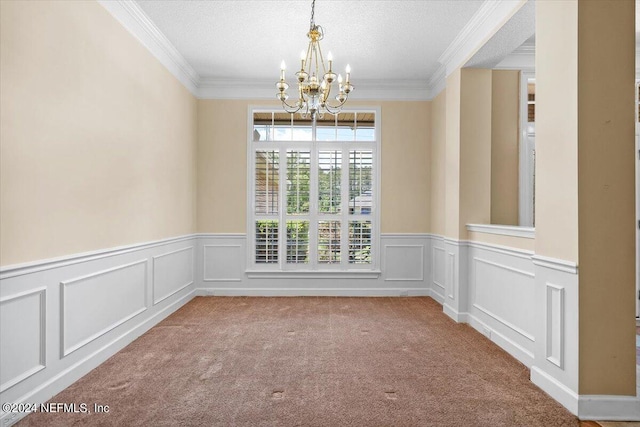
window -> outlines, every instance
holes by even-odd
[[[380,142],[377,111],[349,111],[334,115],[327,114],[314,123],[298,114],[252,109],[250,114],[249,167],[249,268],[255,271],[329,271],[376,270],[378,266],[379,211],[378,207],[379,171],[378,155]]]

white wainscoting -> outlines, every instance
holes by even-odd
[[[467,270],[468,266],[466,242],[448,238],[443,238],[445,255],[444,258],[445,295],[443,305],[443,311],[449,316],[458,322],[468,322],[468,289]]]
[[[531,380],[575,414],[593,419],[617,419],[640,420],[640,400],[636,397],[578,396],[578,272],[575,264],[534,255],[527,251],[478,242],[459,241],[426,234],[383,234],[380,239],[381,271],[360,275],[272,277],[268,275],[250,275],[246,273],[247,243],[245,234],[198,234],[0,269],[0,403],[43,402],[68,386],[197,295],[238,295],[431,296],[443,304],[443,311],[456,320],[468,323],[531,368]],[[17,414],[0,413],[0,424],[9,425],[19,420]]]
[[[246,263],[246,235],[242,234],[237,235],[225,234],[220,235],[204,235],[203,254],[203,266],[202,277],[204,282],[240,282],[243,280]]]
[[[45,329],[46,309],[46,287],[40,287],[33,290],[12,295],[0,299],[0,335],[2,344],[0,348],[0,360],[2,364],[0,371],[0,394],[14,385],[28,378],[46,367],[46,333]]]
[[[64,357],[119,326],[147,309],[146,301],[147,273],[148,261],[144,259],[135,262],[119,266],[82,277],[61,281],[60,285],[61,341],[61,357]]]
[[[527,366],[533,365],[534,356],[536,320],[534,304],[535,286],[534,266],[531,260],[532,253],[478,242],[466,242],[467,250],[469,299],[468,304],[469,323]]]
[[[189,246],[153,257],[153,304],[155,305],[161,302],[190,285],[194,283],[194,246]]]
[[[535,362],[531,369],[531,380],[573,413],[579,416],[578,372],[578,270],[575,263],[534,255],[532,259],[535,266],[535,280],[536,284],[535,305],[537,323],[535,335],[539,337],[535,346]]]
[[[426,278],[431,276],[428,270],[429,261],[431,256],[431,236],[426,234],[382,234],[381,239],[381,272],[376,273],[358,272],[351,272],[343,274],[309,274],[285,273],[271,276],[267,273],[247,273],[246,268],[248,256],[246,234],[200,234],[203,256],[201,269],[196,273],[196,281],[199,295],[214,295],[307,296],[311,295],[324,296],[414,296],[431,294],[429,282]]]
[[[431,273],[431,296],[441,304],[443,304],[445,300],[445,285],[446,281],[445,272],[445,267],[446,251],[444,245],[444,239],[433,237],[431,240],[431,249],[432,253],[430,269]]]
[[[28,264],[4,267],[0,272],[0,403],[44,402],[71,384],[128,344],[195,296],[193,281],[194,269],[194,252],[198,239],[197,234],[99,251]],[[24,415],[0,412],[0,425],[11,425]]]

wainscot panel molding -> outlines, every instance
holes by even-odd
[[[199,234],[203,251],[202,268],[196,273],[197,295],[270,296],[284,295],[291,296],[421,296],[431,296],[431,290],[428,278],[432,276],[428,270],[431,256],[431,234],[382,234],[380,240],[382,251],[381,270],[377,271],[358,270],[339,272],[288,272],[246,271],[249,246],[245,234]]]
[[[161,302],[167,298],[194,283],[194,246],[189,246],[153,257],[153,304],[155,305]]]
[[[431,274],[431,289],[432,297],[437,300],[440,304],[444,304],[445,298],[445,285],[446,281],[445,272],[445,267],[446,251],[444,247],[444,241],[441,239],[432,239]]]
[[[0,299],[0,335],[2,342],[0,349],[0,358],[2,365],[0,372],[0,393],[40,371],[46,367],[46,287],[40,287],[32,290],[12,295]],[[22,321],[18,325],[14,324],[17,317]],[[20,349],[19,353],[14,349]]]
[[[535,228],[530,227],[502,225],[484,224],[467,224],[466,227],[468,231],[500,235],[533,239],[535,238]]]
[[[194,234],[2,268],[0,274],[0,355],[0,401],[13,403],[44,402],[90,371],[197,295],[316,296],[430,296],[442,304],[444,312],[458,322],[466,322],[530,368],[531,381],[581,418],[609,420],[640,420],[640,400],[634,396],[582,396],[578,395],[578,266],[574,263],[533,254],[529,251],[474,241],[463,241],[430,234],[381,234],[381,270],[363,275],[311,275],[278,277],[246,273],[247,247],[246,234],[203,234]],[[0,424],[9,426],[20,418],[18,414],[0,413]]]
[[[485,335],[529,368],[533,363],[534,357],[536,317],[534,307],[535,283],[534,268],[531,258],[531,253],[478,242],[466,242],[467,247],[469,310],[468,316],[470,325]]]
[[[0,370],[0,401],[15,403],[43,403],[70,385],[193,298],[195,294],[193,281],[194,267],[194,253],[198,240],[197,234],[96,251],[25,264],[3,267],[0,272],[0,356],[2,363]],[[18,421],[24,414],[0,412],[0,424],[6,426]]]
[[[536,324],[535,362],[531,370],[531,380],[542,389],[561,403],[575,415],[582,416],[579,412],[578,391],[578,285],[579,276],[577,264],[566,261],[536,255],[532,257],[535,275],[535,290],[534,305]],[[597,419],[607,419],[599,417]]]
[[[98,272],[89,275],[60,282],[61,344],[61,358],[66,356],[117,327],[132,318],[146,310],[147,278],[148,260],[145,259]]]
[[[468,289],[467,266],[468,266],[467,253],[468,248],[466,242],[448,238],[444,238],[445,262],[444,270],[445,274],[445,300],[443,306],[443,311],[453,319],[458,322],[468,323]]]

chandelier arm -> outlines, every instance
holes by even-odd
[[[300,110],[303,107],[300,105],[291,105],[284,100],[281,100],[284,110],[289,113],[294,113]]]
[[[336,106],[332,106],[328,104],[325,104],[324,109],[325,107],[326,111],[333,115],[335,115],[341,112],[342,111],[342,107],[344,104],[344,102]]]
[[[325,107],[331,114],[335,114],[341,111],[342,108],[348,99],[348,95],[347,95],[344,100],[345,101],[340,102],[336,105],[332,105],[328,102],[325,103]]]

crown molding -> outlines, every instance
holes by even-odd
[[[275,80],[220,79],[218,78],[204,77],[199,80],[196,96],[200,99],[229,99],[276,100],[277,89],[275,87]],[[429,86],[427,80],[398,80],[391,82],[384,80],[360,80],[355,84],[355,89],[350,96],[349,100],[387,100],[418,101],[429,100]]]
[[[445,65],[441,64],[438,69],[434,72],[429,80],[429,92],[430,99],[435,98],[441,91],[445,89],[446,85],[446,78],[447,74]]]
[[[191,93],[195,95],[199,84],[200,76],[159,29],[136,3],[131,0],[97,0],[102,6],[151,52],[168,71],[176,77]]]
[[[440,69],[433,75],[430,81],[430,90],[432,99],[446,86],[446,77],[456,69],[462,67],[476,51],[482,47],[508,19],[512,17],[516,12],[530,0],[486,0],[439,58],[438,61],[441,65]]]
[[[400,81],[372,80],[358,81],[351,98],[357,100],[399,100],[414,101],[431,100],[446,87],[446,76],[464,64],[496,31],[507,20],[529,0],[486,0],[472,18],[439,58],[440,66],[429,79]],[[139,6],[132,0],[96,0],[136,38],[198,99],[275,99],[276,92],[273,81],[220,79],[200,76]]]

